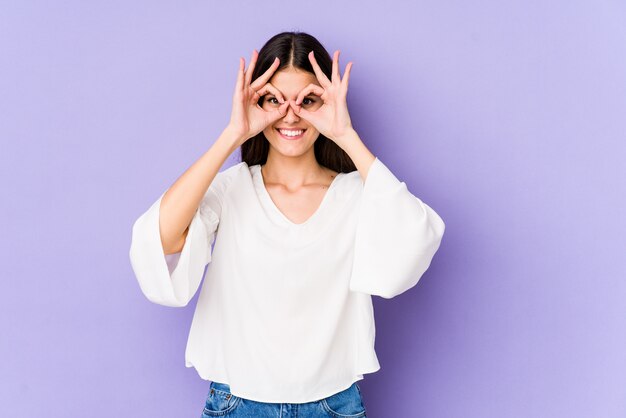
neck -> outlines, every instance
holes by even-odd
[[[326,179],[326,171],[316,160],[313,152],[294,157],[276,154],[270,152],[266,163],[261,167],[264,179],[267,183],[275,183],[282,184],[290,188],[297,188],[303,185],[318,182],[323,178]]]

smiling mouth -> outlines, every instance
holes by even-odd
[[[285,139],[290,140],[294,140],[302,138],[306,129],[276,129],[280,136]]]

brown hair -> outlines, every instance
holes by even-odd
[[[275,73],[286,67],[294,67],[315,74],[308,57],[309,51],[314,51],[314,55],[323,73],[330,79],[332,72],[332,58],[319,41],[313,36],[303,32],[282,32],[269,39],[259,51],[258,58],[252,76],[253,81],[263,74],[272,64],[276,56],[280,59],[280,64]],[[356,170],[356,166],[345,151],[334,142],[320,133],[314,144],[314,152],[317,163],[338,172],[350,172]],[[266,163],[269,150],[269,142],[261,131],[241,145],[241,160],[246,162],[248,166]],[[265,98],[261,97],[258,102],[261,107]]]

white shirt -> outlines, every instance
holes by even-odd
[[[186,367],[195,367],[201,379],[229,383],[233,395],[262,402],[301,403],[319,400],[343,390],[380,367],[374,348],[375,324],[371,295],[391,298],[413,287],[427,269],[441,242],[445,226],[438,214],[409,191],[377,157],[363,182],[359,172],[337,173],[316,212],[303,224],[292,223],[274,204],[265,186],[259,165],[248,166],[244,161],[219,172],[208,189],[193,219],[181,254],[164,256],[159,230],[160,197],[133,225],[130,261],[143,294],[152,302],[171,307],[185,307],[196,293],[208,265],[192,322],[185,355]]]

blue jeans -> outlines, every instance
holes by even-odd
[[[236,396],[230,393],[230,387],[227,383],[211,382],[201,418],[220,416],[243,418],[295,418],[366,418],[366,413],[360,389],[356,381],[346,389],[321,400],[304,403],[264,403]]]

